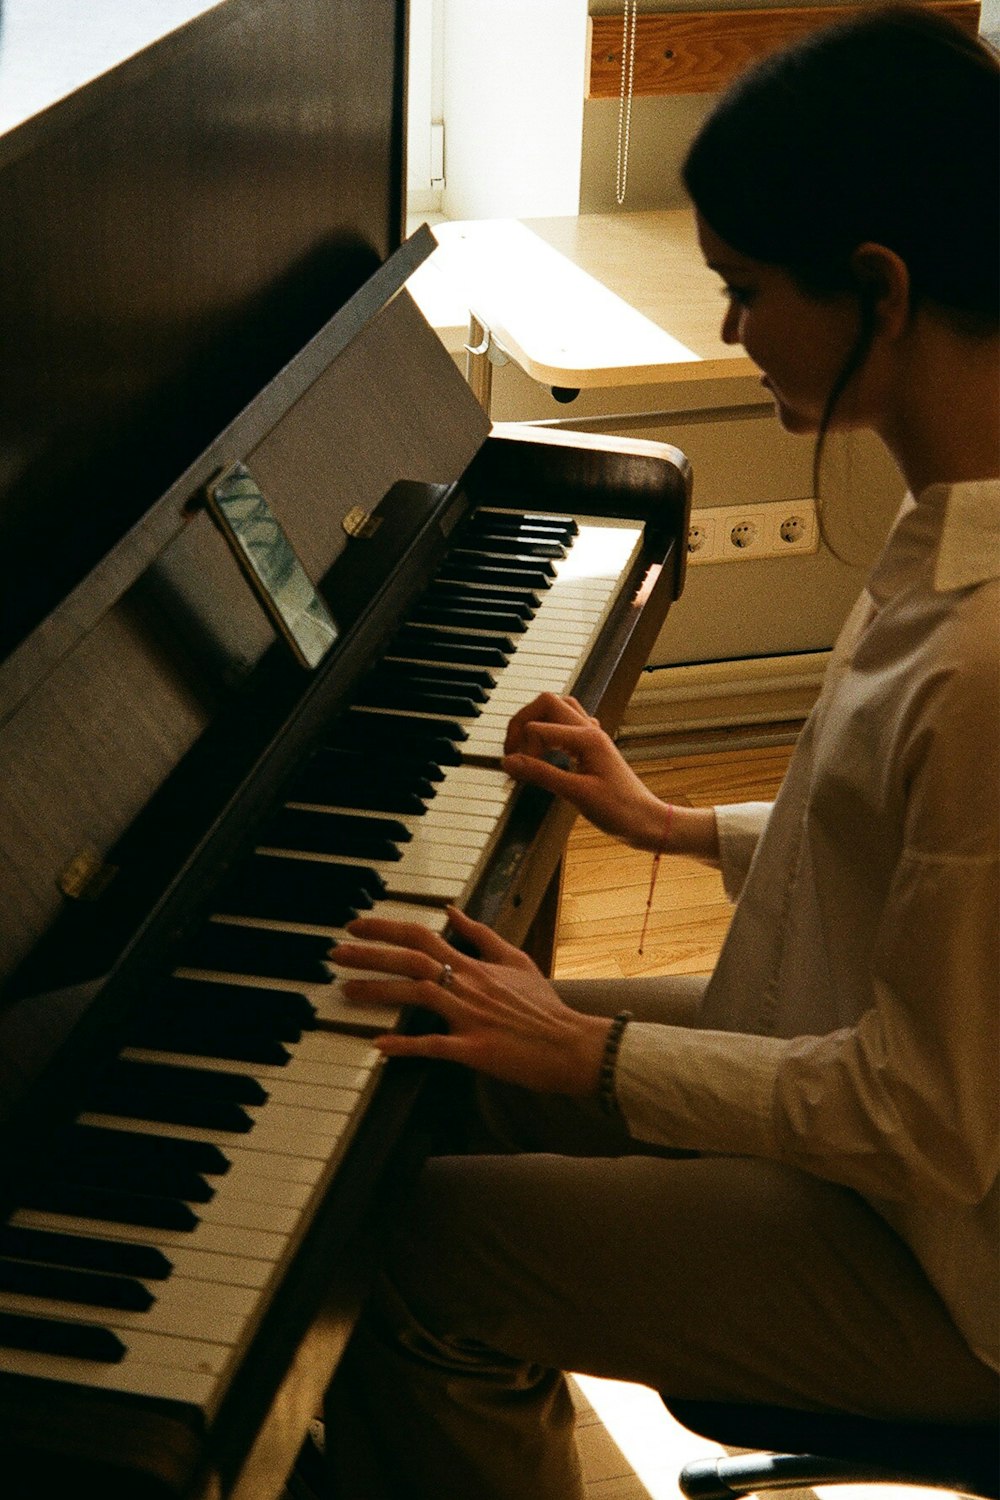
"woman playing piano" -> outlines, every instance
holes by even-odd
[[[997,66],[990,53],[942,21],[904,9],[828,28],[752,70],[716,105],[685,166],[705,257],[725,283],[724,335],[755,359],[789,431],[872,427],[895,457],[910,493],[835,650],[828,676],[774,805],[671,810],[647,791],[573,699],[540,698],[511,722],[506,767],[513,776],[564,795],[598,826],[648,850],[699,855],[719,865],[737,910],[712,979],[550,985],[523,955],[456,912],[453,930],[481,955],[471,959],[422,929],[359,919],[337,963],[385,971],[385,980],[351,980],[348,994],[438,1010],[444,1034],[380,1039],[385,1054],[446,1058],[478,1070],[488,1151],[429,1160],[396,1220],[381,1280],[333,1385],[327,1446],[344,1500],[569,1500],[581,1492],[564,1369],[640,1381],[670,1396],[945,1422],[988,1420],[997,1402],[997,888],[1000,565],[997,290]]]

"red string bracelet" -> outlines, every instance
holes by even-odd
[[[674,805],[667,803],[665,807],[665,824],[661,846],[654,854],[649,888],[638,948],[639,956],[643,953],[644,944],[659,868],[661,858],[666,849],[672,824],[674,812]]]

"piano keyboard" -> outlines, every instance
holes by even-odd
[[[26,1288],[0,1291],[0,1316],[54,1320],[66,1343],[66,1353],[5,1347],[1,1366],[8,1371],[183,1401],[212,1414],[354,1132],[382,1062],[363,1039],[312,1030],[286,1045],[285,1064],[264,1064],[129,1048],[121,1056],[126,1066],[200,1069],[209,1085],[225,1079],[258,1084],[263,1100],[238,1106],[247,1118],[231,1130],[85,1109],[66,1137],[73,1154],[78,1212],[59,1211],[58,1175],[31,1193],[38,1206],[19,1209],[0,1233],[0,1287],[9,1266],[24,1268]],[[147,1186],[141,1224],[114,1217],[132,1209],[87,1180],[103,1178],[102,1165],[118,1165],[113,1144],[99,1133],[127,1134],[136,1169],[154,1184],[163,1174],[161,1151],[176,1165],[186,1144],[201,1154],[188,1169],[195,1199],[157,1197]],[[81,1259],[80,1245],[101,1250],[114,1299],[100,1311],[100,1328],[111,1337],[104,1353],[87,1344],[96,1311],[82,1288],[45,1296],[44,1277],[52,1265],[76,1267]],[[137,1292],[153,1299],[149,1306],[127,1307]],[[86,1268],[76,1278],[85,1284],[95,1273]],[[205,1099],[226,1098],[223,1085]],[[32,1272],[40,1278],[37,1291],[30,1286]],[[61,1244],[51,1244],[45,1235],[60,1235]]]
[[[639,524],[479,509],[461,528],[436,578],[301,775],[255,850],[218,893],[217,908],[163,987],[134,1017],[129,1043],[96,1083],[76,1120],[57,1141],[47,1177],[32,1184],[0,1233],[0,1370],[183,1402],[210,1419],[361,1119],[383,1063],[366,1038],[396,1024],[398,1012],[354,1005],[343,996],[330,950],[353,915],[370,910],[444,931],[446,903],[463,905],[474,889],[503,827],[515,788],[498,766],[509,716],[540,691],[570,691],[642,545]]]

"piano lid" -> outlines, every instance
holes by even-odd
[[[402,240],[405,0],[218,0],[162,0],[154,7],[115,0],[82,9],[75,0],[4,0],[0,28],[0,315],[5,356],[0,364],[0,527],[8,556],[17,556],[0,595],[0,658],[29,634],[220,432],[384,262]]]

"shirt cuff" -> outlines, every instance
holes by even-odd
[[[731,901],[736,902],[744,883],[755,850],[769,818],[773,804],[768,801],[715,806],[720,849],[720,864],[725,892]]]
[[[632,1021],[626,1026],[617,1057],[614,1094],[631,1135],[638,1139],[679,1149],[777,1158],[781,1148],[775,1129],[773,1103],[776,1076],[789,1047],[787,1039]]]

